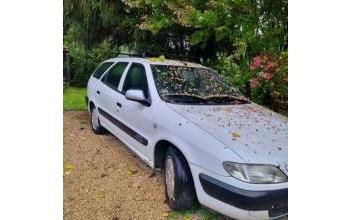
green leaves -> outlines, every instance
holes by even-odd
[[[155,16],[150,18],[150,19],[145,21],[139,25],[139,28],[143,30],[147,30],[151,31],[154,35],[158,33],[163,29],[170,27],[173,23],[173,22],[170,18],[162,16],[163,15],[155,15]]]
[[[170,54],[191,58],[196,61],[200,61],[216,69],[243,90],[248,86],[249,81],[253,76],[253,72],[249,70],[250,60],[263,53],[268,53],[278,55],[288,47],[288,14],[287,10],[288,4],[287,0],[205,0],[117,0],[113,1],[107,0],[64,0],[64,44],[69,50],[72,60],[72,69],[75,73],[73,81],[79,85],[85,85],[88,76],[102,60],[116,55],[119,48],[125,52],[144,51],[165,54],[165,58],[170,58]],[[269,90],[265,87],[259,94],[252,93],[261,100],[265,98],[263,93]],[[285,93],[287,87],[284,83],[282,87],[274,88],[281,94]],[[287,75],[287,68],[281,67],[277,74]],[[271,78],[267,73],[266,77]]]

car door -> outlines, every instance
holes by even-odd
[[[119,115],[124,124],[128,127],[127,132],[130,136],[129,141],[135,149],[142,155],[142,159],[144,159],[150,162],[153,153],[151,147],[149,146],[150,140],[149,140],[153,133],[154,132],[153,127],[152,113],[153,111],[153,102],[150,107],[135,101],[128,100],[125,98],[121,101],[122,107]],[[131,89],[135,89],[142,90],[146,98],[151,102],[150,92],[148,84],[147,74],[145,65],[137,62],[132,62],[124,78],[122,89],[122,94],[125,94],[127,90]]]
[[[119,132],[118,126],[116,124],[116,118],[120,117],[118,115],[121,105],[121,101],[125,97],[118,90],[121,78],[127,69],[129,62],[118,62],[108,70],[104,75],[101,80],[100,84],[97,88],[96,92],[99,97],[97,107],[98,105],[98,110],[100,117],[100,123],[107,129],[115,135],[118,136]]]

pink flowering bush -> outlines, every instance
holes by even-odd
[[[256,57],[252,58],[249,68],[252,73],[250,81],[251,92],[252,94],[252,99],[257,102],[268,106],[272,108],[276,111],[287,111],[288,99],[288,71],[287,52],[283,52],[278,56],[264,53]]]

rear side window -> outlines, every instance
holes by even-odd
[[[128,64],[127,62],[120,62],[116,64],[104,75],[104,76],[102,80],[105,84],[112,88],[112,89],[117,90],[119,83],[125,69]]]
[[[102,76],[105,71],[114,63],[112,62],[105,62],[103,63],[94,71],[93,76],[98,79]]]
[[[146,97],[148,97],[148,84],[145,69],[143,65],[137,63],[133,63],[129,69],[125,80],[124,82],[123,91],[121,92],[125,93],[127,90],[132,89],[138,89],[143,91]]]

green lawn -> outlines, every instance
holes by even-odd
[[[200,208],[198,205],[188,210],[178,211],[173,211],[169,213],[168,219],[173,220],[189,220],[193,219],[212,220],[220,220],[220,216],[214,213],[212,213],[207,210],[203,208]]]
[[[64,88],[64,96],[63,100],[64,110],[86,110],[87,108],[85,99],[86,93],[86,88],[68,87],[66,88]]]

